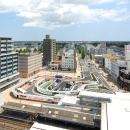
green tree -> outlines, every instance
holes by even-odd
[[[56,55],[58,53],[59,49],[59,47],[56,47]]]
[[[43,47],[41,47],[40,50],[41,53],[43,53]]]
[[[82,58],[83,60],[85,56],[85,52],[83,51],[82,51]]]
[[[37,50],[38,49],[34,48],[34,52],[37,52]]]
[[[83,52],[82,51],[80,47],[79,49],[79,53]]]
[[[22,53],[23,52],[21,48],[19,51],[19,53]]]

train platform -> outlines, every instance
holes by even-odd
[[[99,117],[96,115],[85,112],[82,112],[75,109],[68,108],[61,106],[60,107],[58,106],[43,104],[42,105],[42,106],[40,110],[39,110],[37,114],[42,117],[56,120],[60,120],[64,122],[76,123],[77,124],[90,126],[95,127],[100,127],[100,117]],[[16,111],[14,112],[18,111],[24,113],[22,114],[30,113],[34,113],[38,110],[39,106],[34,106],[23,104],[16,103],[10,102],[8,102],[8,103],[2,106],[2,108],[6,111]]]

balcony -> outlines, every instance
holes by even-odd
[[[14,63],[13,66],[18,64],[19,63]]]
[[[11,64],[6,67],[12,67],[12,64]]]
[[[11,72],[7,74],[8,76],[12,74],[12,72]]]
[[[1,40],[1,44],[3,42],[6,42],[6,40]]]
[[[1,69],[5,69],[6,67],[7,66],[3,66],[2,68],[1,66]]]
[[[13,58],[19,57],[18,56],[18,55],[14,55]]]
[[[18,61],[18,59],[13,59],[13,62]]]
[[[6,58],[7,57],[2,57],[1,60],[5,60]]]
[[[12,63],[12,60],[8,60],[7,63]]]
[[[1,51],[6,51],[6,49],[2,48],[1,47]]]
[[[13,44],[7,44],[8,48],[10,46],[11,47],[15,45]]]
[[[12,74],[19,72],[16,70],[12,72],[14,73]]]
[[[6,44],[1,44],[1,47],[6,47]]]
[[[6,64],[6,61],[2,62],[1,61],[1,65]]]
[[[6,73],[5,75],[1,75],[1,79],[2,78],[6,77]]]
[[[7,42],[15,42],[12,40],[7,40]]]
[[[6,72],[6,70],[2,70],[1,73],[1,74]]]
[[[11,59],[12,57],[13,56],[8,56],[7,59]]]
[[[7,70],[10,71],[13,69],[11,68],[9,69]]]
[[[13,70],[18,69],[18,67],[14,67]]]
[[[1,53],[1,55],[7,54],[5,53]]]
[[[14,49],[13,48],[9,48],[6,50],[10,51]]]

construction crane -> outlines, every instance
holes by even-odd
[[[24,126],[24,130],[26,130],[26,128],[30,120],[36,118],[38,112],[41,110],[42,106],[41,104],[41,106],[37,108],[37,109],[25,122]]]

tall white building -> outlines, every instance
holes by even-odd
[[[105,58],[105,70],[108,72],[112,71],[111,70],[111,60],[109,58]]]
[[[18,63],[18,53],[16,52],[11,51],[15,49],[13,49],[14,43],[13,45],[12,37],[0,37],[0,91],[4,90],[5,87],[10,87],[15,83],[19,81]]]
[[[130,60],[130,45],[125,45],[125,60],[128,61]]]
[[[69,50],[66,52],[65,53],[62,57],[62,70],[67,71],[75,71],[76,69],[76,61],[75,50]]]
[[[126,67],[126,61],[123,61],[120,60],[116,61],[112,61],[111,64],[111,75],[116,81],[118,76],[119,78],[119,67]]]

